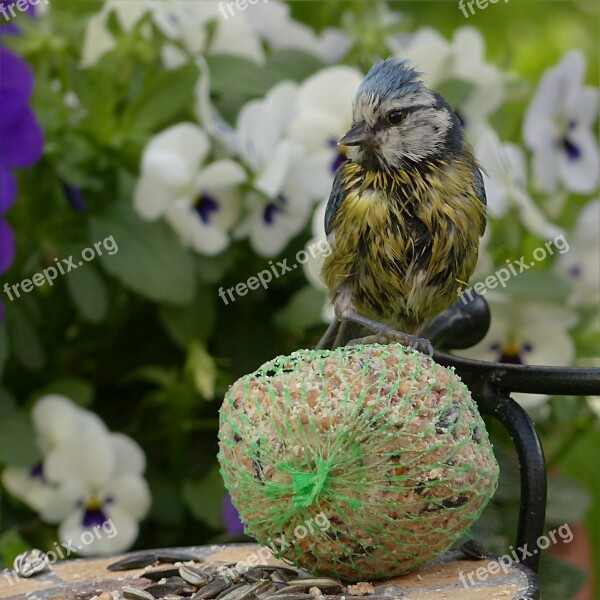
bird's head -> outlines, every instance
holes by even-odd
[[[370,169],[389,170],[436,157],[460,147],[462,143],[462,128],[455,113],[442,96],[426,87],[419,79],[420,74],[409,66],[406,61],[394,58],[389,58],[373,66],[359,88],[353,106],[353,126],[340,140],[339,145],[348,146],[348,158]]]

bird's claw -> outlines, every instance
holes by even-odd
[[[433,347],[429,340],[391,329],[386,328],[371,335],[349,341],[346,346],[362,344],[390,344],[397,343],[414,349],[429,356],[433,356]]]

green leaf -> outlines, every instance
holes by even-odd
[[[282,80],[289,79],[300,83],[321,69],[325,67],[323,61],[313,55],[297,50],[279,50],[268,57],[267,69],[275,73],[279,73]]]
[[[591,498],[589,493],[576,481],[570,478],[562,478],[550,478],[548,482],[548,501],[546,513],[546,522],[550,525],[557,525],[565,523],[575,523],[583,521],[591,504]]]
[[[190,101],[193,96],[193,92],[199,73],[198,69],[194,64],[189,64],[180,68],[160,74],[152,79],[152,83],[144,90],[143,94],[132,103],[123,117],[123,130],[133,129],[144,131],[154,130],[172,120]]]
[[[93,265],[87,264],[70,273],[66,280],[66,284],[70,294],[82,317],[87,320],[94,323],[100,322],[106,315],[108,308],[108,293],[103,279]]]
[[[0,388],[0,461],[11,466],[28,468],[40,461],[39,451],[34,442],[36,435],[30,420],[26,414],[16,406],[14,399],[7,390]]]
[[[14,559],[20,554],[32,548],[15,529],[11,529],[0,534],[0,558],[4,564],[12,566]],[[16,575],[14,579],[9,579],[9,584],[18,580]]]
[[[314,326],[321,325],[325,326],[322,317],[322,312],[326,299],[326,293],[313,287],[314,286],[307,285],[297,292],[292,298],[287,307],[276,316],[276,323],[287,330],[296,335],[300,335],[309,328]]]
[[[67,377],[54,380],[35,392],[32,396],[33,402],[44,396],[52,394],[62,395],[70,399],[76,404],[82,407],[87,407],[92,404],[95,392],[93,386],[86,380],[76,377]]]
[[[544,600],[567,600],[573,598],[581,588],[585,582],[586,576],[584,571],[563,561],[545,556],[540,565],[540,578],[544,592]]]
[[[162,305],[159,310],[159,315],[162,323],[171,338],[179,345],[185,348],[191,341],[206,340],[212,334],[216,319],[216,292],[207,288],[200,288],[193,302],[183,307],[177,307],[166,305]]]
[[[206,400],[211,400],[214,396],[214,389],[218,371],[213,358],[209,354],[204,345],[196,341],[191,342],[185,367],[186,373],[190,376],[199,395]]]
[[[0,377],[1,379],[4,369],[5,365],[8,359],[10,352],[10,347],[5,323],[0,323]]]
[[[226,55],[215,55],[206,57],[211,79],[211,92],[217,94],[242,94],[248,96],[263,96],[267,91],[281,80],[281,74],[260,66],[248,59]]]
[[[36,370],[41,368],[45,362],[45,354],[37,331],[28,313],[15,302],[5,305],[7,329],[11,346],[18,361],[26,368],[30,370]]]
[[[167,369],[161,366],[147,365],[134,370],[125,379],[125,381],[141,381],[154,384],[160,387],[166,388],[175,385],[178,379],[176,371]]]
[[[224,525],[222,511],[222,504],[225,494],[225,487],[221,476],[218,467],[214,467],[203,480],[199,481],[188,480],[183,483],[183,495],[184,501],[195,518],[216,530],[224,530]]]
[[[175,484],[171,481],[163,474],[151,468],[147,475],[147,479],[150,489],[152,497],[152,504],[148,518],[159,523],[167,525],[175,525],[183,522],[185,515],[184,506],[180,495]]]
[[[456,79],[447,81],[437,86],[436,85],[436,90],[444,96],[444,97],[453,108],[459,107],[468,97],[475,88],[474,85],[465,81]]]
[[[106,271],[118,278],[125,287],[151,300],[176,304],[186,304],[193,299],[195,289],[195,275],[193,261],[187,250],[181,244],[174,232],[162,221],[148,223],[141,220],[134,212],[132,208],[126,205],[117,205],[105,216],[91,218],[91,237],[97,241],[113,236],[119,250],[112,255],[103,254],[99,259]]]
[[[515,266],[518,275],[510,277],[506,283],[506,287],[502,288],[497,277],[493,275],[495,278],[494,291],[510,294],[512,296],[527,300],[531,300],[547,302],[565,303],[570,293],[570,288],[568,283],[553,271],[549,270],[529,270],[519,274],[519,267]]]

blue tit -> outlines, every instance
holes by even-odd
[[[429,322],[455,302],[476,266],[480,238],[486,227],[486,197],[481,173],[458,116],[442,95],[428,88],[420,79],[420,74],[401,59],[390,58],[374,65],[358,89],[353,106],[353,125],[338,143],[347,147],[347,159],[336,172],[325,216],[325,228],[331,252],[325,260],[322,272],[337,319],[321,342],[331,339],[336,328],[339,342],[342,323],[351,321],[368,327],[379,335],[393,329],[400,330],[395,341],[412,345]]]

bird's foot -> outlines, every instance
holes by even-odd
[[[431,356],[433,355],[433,347],[429,340],[410,335],[390,328],[388,331],[380,331],[372,335],[367,336],[349,341],[346,345],[349,346],[361,344],[392,344],[396,343],[405,346],[410,347],[424,354]]]
[[[346,345],[371,344],[375,343],[382,344],[388,344],[397,343],[414,349],[429,356],[433,356],[433,346],[429,340],[398,331],[386,325],[354,313],[350,313],[345,317],[349,320],[359,324],[373,331],[373,335],[366,336],[349,341]]]

